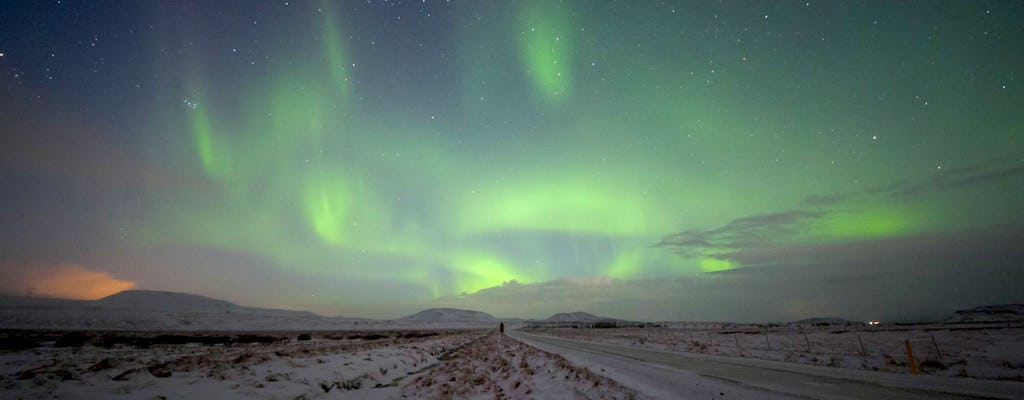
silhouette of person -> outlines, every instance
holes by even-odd
[[[499,332],[502,333],[504,333],[504,323],[502,322],[500,322],[499,328]]]

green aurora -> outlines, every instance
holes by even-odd
[[[241,257],[254,265],[232,273],[284,274],[314,284],[319,300],[304,300],[307,290],[282,291],[254,303],[318,307],[353,314],[365,303],[393,303],[368,316],[384,316],[500,286],[603,277],[622,282],[679,278],[712,279],[730,271],[772,267],[774,261],[753,262],[742,254],[770,249],[795,249],[949,234],[1024,224],[1024,156],[1020,71],[1024,71],[1019,3],[866,4],[792,3],[617,3],[613,2],[535,1],[386,5],[324,2],[262,3],[230,18],[217,17],[229,5],[214,3],[143,13],[139,26],[152,25],[142,57],[153,70],[147,83],[157,94],[131,106],[122,131],[135,133],[130,147],[149,164],[188,183],[144,182],[139,206],[114,214],[108,226],[128,227],[131,235],[107,247],[131,260],[151,258],[146,254],[188,254],[160,262],[199,274],[228,258]],[[144,273],[125,273],[141,283],[160,286]]]

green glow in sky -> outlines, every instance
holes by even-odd
[[[189,213],[169,204],[148,242],[181,242],[254,254],[297,273],[328,274],[339,280],[395,280],[422,287],[421,294],[434,297],[473,292],[511,281],[529,283],[574,276],[606,276],[623,279],[711,273],[743,267],[731,254],[774,245],[796,245],[897,237],[950,228],[942,219],[943,200],[919,201],[869,193],[869,188],[892,182],[876,165],[904,162],[898,152],[887,149],[856,125],[834,126],[805,113],[799,118],[778,118],[804,107],[797,99],[766,102],[746,97],[749,86],[770,90],[778,77],[761,77],[745,64],[757,59],[761,68],[774,68],[763,48],[750,48],[747,56],[711,53],[705,61],[690,63],[686,40],[649,53],[641,46],[614,47],[619,30],[594,22],[615,16],[585,15],[568,3],[534,1],[516,3],[504,24],[485,24],[463,40],[465,77],[459,102],[425,113],[397,98],[380,100],[407,111],[390,113],[366,100],[387,91],[374,91],[375,75],[362,75],[351,65],[374,65],[374,38],[367,49],[338,10],[322,7],[309,27],[310,46],[279,46],[280,56],[297,62],[273,68],[244,83],[248,97],[243,103],[227,97],[192,96],[184,114],[197,162],[213,186],[200,196],[173,201],[193,208]],[[663,236],[688,229],[703,231],[707,245],[685,245],[678,253],[654,246]],[[505,61],[516,61],[529,86],[516,92],[507,82]],[[813,210],[794,219],[740,221],[745,217],[801,209]],[[819,206],[800,203],[810,195],[849,197],[853,200]],[[506,55],[486,42],[486,35],[495,35],[517,51]],[[952,163],[950,158],[923,162],[914,179],[926,179],[933,162]],[[581,38],[606,41],[612,48],[582,46]],[[859,90],[861,81],[837,82],[847,90]],[[528,124],[507,116],[533,112]],[[506,114],[507,121],[479,117]]]
[[[523,36],[520,44],[521,50],[521,58],[538,97],[549,103],[561,103],[569,100],[572,96],[573,44],[574,27],[570,21],[571,12],[567,3],[534,0],[521,3],[523,9],[519,27]]]
[[[1020,57],[1018,24],[994,21],[1018,11],[988,14],[981,3],[852,5],[757,2],[747,5],[527,0],[515,2],[410,2],[400,5],[325,1],[314,4],[252,3],[253,13],[225,9],[218,1],[154,13],[138,52],[128,45],[115,65],[152,65],[93,79],[106,79],[104,88],[81,87],[90,97],[111,87],[119,103],[57,110],[96,119],[94,129],[141,160],[137,177],[109,179],[99,219],[112,226],[95,254],[175,254],[165,262],[201,275],[224,271],[246,276],[284,276],[309,285],[280,295],[291,304],[347,304],[391,301],[420,304],[515,282],[537,284],[565,279],[665,280],[715,277],[779,265],[777,256],[811,248],[969,231],[1023,223]],[[32,93],[50,85],[28,76],[10,86]],[[71,158],[51,157],[39,163],[52,169]]]
[[[658,229],[671,229],[671,225],[650,212],[654,203],[628,186],[619,186],[607,181],[570,176],[561,178],[553,173],[543,179],[533,179],[520,183],[504,181],[471,194],[462,208],[467,232],[480,232],[506,230],[539,230],[618,235],[642,235]]]
[[[349,66],[346,62],[344,48],[341,37],[341,30],[336,22],[336,18],[332,12],[323,12],[322,23],[322,40],[324,51],[328,60],[327,67],[330,72],[331,81],[340,93],[345,94],[349,85],[348,78],[348,74]],[[320,6],[327,9],[331,2],[323,2]]]
[[[715,272],[729,270],[737,267],[736,263],[729,260],[713,258],[707,257],[709,258],[702,258],[700,261],[700,267],[703,272]]]
[[[330,244],[341,244],[345,235],[344,231],[348,221],[348,215],[350,198],[343,181],[339,179],[328,179],[320,177],[307,184],[307,189],[304,194],[305,210],[317,235],[326,242]]]
[[[193,103],[196,108],[189,116],[191,129],[196,152],[203,168],[208,175],[217,179],[228,179],[232,172],[231,158],[230,153],[231,149],[230,145],[226,144],[210,126],[210,121],[205,109],[199,109],[199,103]],[[203,101],[196,99],[197,102]]]

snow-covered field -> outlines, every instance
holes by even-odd
[[[324,398],[379,399],[402,398],[425,399],[448,398],[550,398],[623,399],[636,397],[634,392],[609,379],[573,365],[560,356],[538,350],[492,330],[466,329],[450,330],[328,332],[301,334],[290,332],[265,333],[183,332],[63,332],[3,331],[6,350],[0,353],[0,391],[5,399],[44,399],[61,398],[88,399],[128,398],[135,399],[214,398],[263,399],[315,399]]]
[[[70,398],[83,399],[130,398],[134,399],[181,398],[311,399],[316,398],[393,398],[407,376],[418,373],[435,364],[442,355],[483,335],[481,330],[447,331],[340,332],[313,334],[306,340],[299,340],[298,333],[261,334],[249,332],[240,334],[204,333],[161,335],[154,333],[65,333],[52,342],[45,342],[39,347],[0,353],[0,387],[4,398]],[[13,343],[12,332],[6,332],[5,343]]]
[[[585,369],[571,364],[561,356],[536,349],[510,337],[493,332],[450,354],[442,364],[425,375],[417,377],[412,383],[402,388],[402,397],[438,399],[463,399],[468,398],[491,399],[636,399],[636,393],[614,381]]]
[[[905,344],[908,339],[920,374],[969,377],[983,379],[1024,381],[1024,323],[979,323],[874,326],[858,325],[818,327],[784,325],[769,327],[763,325],[718,323],[668,323],[619,328],[558,328],[528,329],[530,333],[560,337],[575,340],[609,343],[650,349],[755,358],[832,367],[900,373],[911,373]]]
[[[870,326],[836,319],[819,318],[779,324],[696,323],[690,322],[648,323],[614,320],[579,312],[558,314],[547,320],[504,320],[506,328],[525,327],[528,332],[577,340],[631,346],[614,348],[561,342],[510,332],[514,337],[497,334],[498,319],[480,311],[433,308],[395,320],[325,317],[306,312],[253,308],[195,295],[167,292],[127,291],[94,301],[0,297],[0,398],[151,399],[188,398],[289,399],[339,398],[372,399],[411,398],[588,398],[592,399],[647,398],[766,398],[766,393],[794,393],[815,398],[823,388],[792,392],[814,381],[836,386],[828,371],[843,371],[843,377],[878,373],[811,367],[802,364],[885,372],[909,373],[905,342],[910,341],[918,368],[932,380],[957,387],[968,381],[1003,388],[995,394],[1015,393],[1024,375],[1024,305],[987,306],[959,312],[944,323]],[[637,348],[789,362],[794,364],[736,366],[736,359],[706,360],[655,351],[639,362]],[[769,372],[795,366],[815,370],[782,376],[792,380],[783,389]],[[843,383],[854,390],[883,391],[869,378],[867,384]],[[768,382],[737,384],[750,374],[773,377]],[[979,381],[957,377],[1003,380],[1008,382]],[[747,359],[745,364],[773,362]],[[729,363],[730,374],[718,373]],[[882,381],[899,381],[887,375]]]

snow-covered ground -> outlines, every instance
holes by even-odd
[[[568,342],[510,332],[510,336],[496,334],[498,318],[472,310],[432,309],[394,320],[324,317],[306,312],[246,307],[207,297],[168,292],[130,291],[94,301],[0,297],[0,398],[209,398],[276,399],[349,398],[724,398],[756,399],[800,397],[827,398],[848,389],[875,398],[892,397],[891,386],[907,398],[932,398],[935,387],[923,387],[925,381],[947,388],[941,393],[986,393],[976,387],[993,387],[991,398],[1014,398],[1024,380],[1024,305],[990,306],[961,311],[944,323],[870,326],[836,319],[811,319],[779,324],[696,323],[692,322],[644,323],[615,320],[583,313],[564,313],[542,321],[504,321],[507,328],[592,343]],[[909,373],[905,343],[910,341],[918,368],[927,378],[885,373]]]
[[[450,354],[441,365],[402,388],[402,397],[413,398],[442,399],[627,399],[637,398],[636,392],[612,380],[570,363],[561,356],[543,351],[496,332],[492,333],[472,342]]]
[[[741,358],[704,354],[663,351],[595,342],[581,342],[547,336],[532,335],[521,332],[511,332],[513,336],[535,347],[561,355],[577,366],[583,366],[637,390],[641,398],[672,399],[731,399],[735,400],[804,399],[850,400],[873,399],[933,400],[973,398],[1016,400],[1024,393],[1024,382],[983,380],[970,378],[901,374],[827,367],[750,358]]]
[[[601,399],[636,399],[636,392],[606,377],[574,365],[557,355],[536,349],[494,330],[462,330],[326,332],[299,335],[295,333],[153,332],[3,332],[7,350],[0,353],[0,389],[5,399],[40,399],[63,398],[86,399],[130,398],[151,399],[225,398],[244,399],[384,399],[401,398],[422,399],[455,398],[559,399],[566,398]],[[26,343],[37,342],[40,346],[12,351],[19,340]]]
[[[899,373],[911,373],[905,343],[909,339],[917,366],[921,374],[1000,380],[1024,381],[1024,324],[999,322],[987,323],[973,323],[876,326],[856,325],[817,327],[788,325],[769,327],[758,325],[719,323],[668,323],[638,327],[595,329],[562,328],[530,329],[530,333],[554,336],[575,340],[609,343],[658,350],[753,358],[842,368]]]
[[[437,363],[442,355],[483,335],[485,331],[473,330],[451,331],[345,332],[313,334],[309,340],[299,340],[298,334],[249,334],[228,335],[235,343],[201,344],[152,344],[155,333],[136,341],[126,340],[127,334],[108,342],[120,342],[106,348],[101,337],[91,337],[81,344],[81,337],[45,343],[40,347],[0,353],[0,387],[4,398],[19,399],[66,398],[85,399],[130,398],[134,399],[175,398],[311,399],[316,398],[393,398],[408,375],[419,373]],[[192,335],[199,341],[215,342],[226,336],[197,333]],[[155,342],[181,342],[176,338],[188,336],[177,333]],[[239,339],[253,343],[238,343]]]

